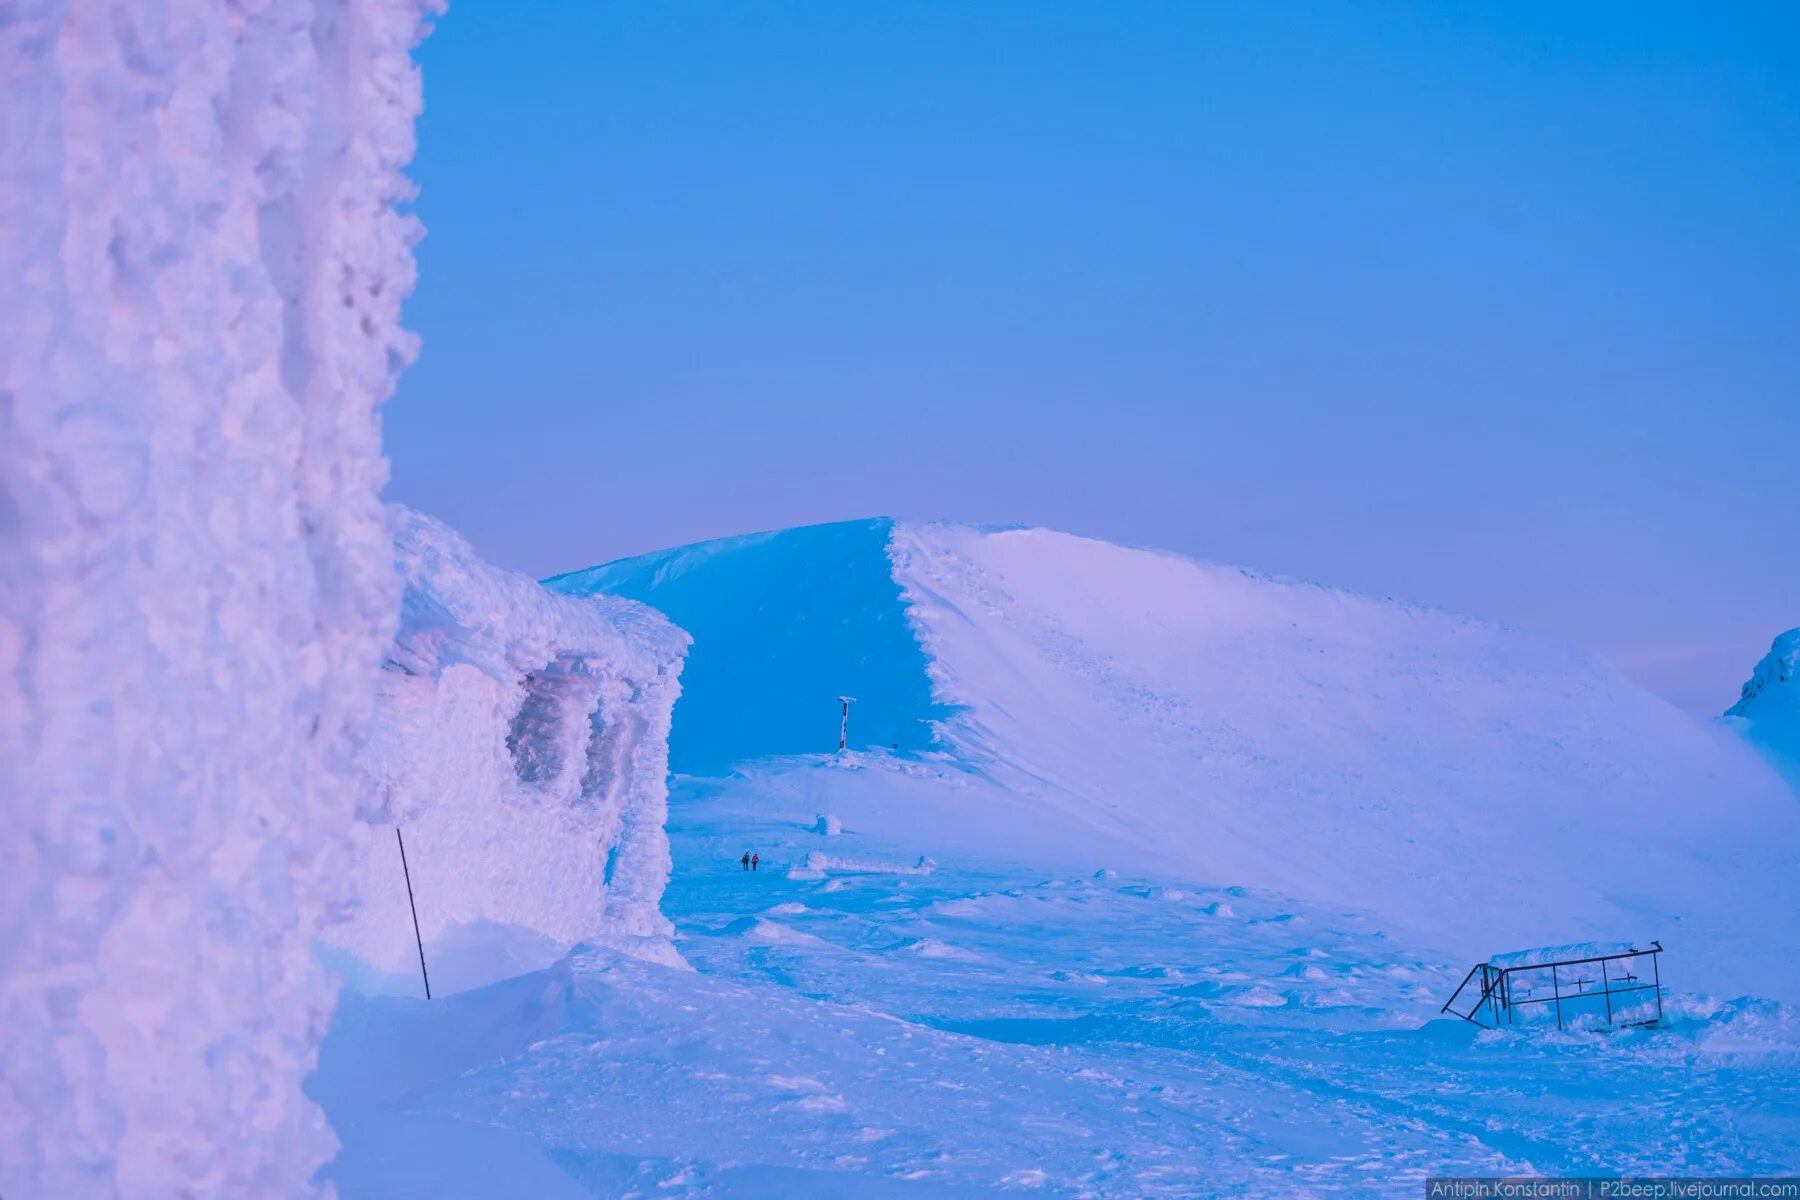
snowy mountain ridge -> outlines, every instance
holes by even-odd
[[[855,695],[857,743],[921,752],[933,746],[933,722],[949,714],[933,700],[927,661],[912,629],[887,555],[894,522],[880,518],[744,535],[653,553],[551,578],[545,587],[581,597],[617,594],[645,602],[697,637],[684,669],[684,696],[671,744],[671,768],[682,774],[724,774],[741,761],[819,750],[827,736],[835,746],[835,696]]]
[[[838,694],[852,694],[851,745],[888,746],[902,729],[917,753],[936,753],[995,787],[983,811],[917,831],[920,854],[981,835],[992,854],[1023,853],[1092,869],[1124,862],[1190,879],[1246,884],[1316,901],[1363,907],[1449,955],[1660,933],[1722,990],[1800,995],[1800,978],[1750,965],[1741,913],[1800,908],[1789,864],[1800,845],[1800,814],[1783,782],[1730,731],[1690,718],[1608,668],[1564,647],[1468,618],[1040,529],[989,529],[880,520],[732,538],[549,580],[559,590],[611,589],[667,610],[695,639],[692,672],[674,722],[678,752],[690,703],[705,713],[754,712],[776,755],[834,746]],[[781,664],[802,666],[806,688],[764,687]],[[1779,943],[1800,949],[1800,927],[1784,920]],[[1720,860],[1740,864],[1724,881],[1709,865]],[[910,644],[891,635],[897,622],[914,633]]]

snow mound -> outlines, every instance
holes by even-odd
[[[459,536],[431,518],[395,509],[395,551],[405,584],[401,624],[381,679],[377,708],[363,762],[372,782],[368,819],[378,824],[360,849],[354,876],[361,903],[349,921],[326,932],[338,966],[359,990],[418,993],[422,987],[406,883],[408,870],[434,992],[459,991],[546,966],[578,942],[608,943],[667,958],[669,927],[658,908],[670,867],[665,827],[668,731],[686,637],[655,612],[631,601],[610,597],[570,598],[482,562]],[[395,825],[405,837],[404,868]]]
[[[1800,627],[1780,634],[1744,686],[1739,701],[1725,715],[1800,789]]]
[[[807,852],[802,865],[789,871],[789,877],[820,877],[831,874],[930,875],[936,868],[935,861],[923,855],[911,864],[827,854],[819,851]]]
[[[356,794],[352,762],[399,597],[377,493],[386,476],[376,411],[414,350],[399,313],[414,278],[415,221],[399,214],[421,87],[409,55],[430,0],[237,5],[199,0],[108,7],[24,0],[0,19],[0,635],[0,1131],[0,1194],[10,1197],[303,1196],[336,1143],[302,1088],[336,993],[311,953],[315,936],[346,900]]]

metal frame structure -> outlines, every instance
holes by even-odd
[[[1658,1026],[1663,1016],[1659,956],[1663,949],[1658,941],[1651,941],[1651,949],[1625,951],[1613,954],[1503,967],[1486,962],[1474,966],[1439,1012],[1452,1014],[1486,1029],[1515,1024],[1521,1007],[1534,1004],[1553,1004],[1558,1030],[1564,1028],[1564,1005],[1601,998],[1607,1026]],[[1614,1005],[1614,997],[1647,991],[1653,994],[1657,1016],[1645,1020],[1619,1021],[1620,1007]],[[1653,973],[1652,982],[1643,982],[1631,968],[1647,956]],[[1454,1007],[1478,978],[1475,999],[1466,1012]],[[1544,987],[1543,973],[1548,972],[1549,995],[1536,995]],[[1596,981],[1585,976],[1597,965],[1602,978]],[[1564,971],[1578,972],[1580,977],[1565,977]]]

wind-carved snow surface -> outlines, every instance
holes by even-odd
[[[1778,777],[1728,730],[1693,719],[1592,660],[1521,633],[1443,613],[1054,532],[898,525],[890,552],[941,701],[961,709],[939,727],[950,750],[1053,814],[1072,817],[1191,879],[1248,884],[1314,900],[1362,907],[1448,955],[1465,946],[1471,964],[1495,947],[1660,936],[1683,986],[1800,999],[1800,884],[1791,868],[1800,844],[1800,807]]]
[[[1751,677],[1743,686],[1739,701],[1725,715],[1784,772],[1796,787],[1800,789],[1800,627],[1778,635],[1768,653],[1757,665]]]
[[[566,597],[481,561],[458,535],[430,518],[395,508],[395,546],[405,586],[401,625],[379,687],[377,709],[362,762],[370,774],[373,835],[360,849],[354,876],[360,904],[350,921],[326,931],[326,940],[349,956],[333,955],[359,990],[420,994],[422,985],[406,884],[409,869],[434,995],[464,990],[547,966],[577,942],[604,943],[647,957],[675,960],[659,902],[671,868],[665,830],[668,736],[687,636],[650,608],[612,596]],[[404,870],[393,826],[400,826],[407,855]]]
[[[377,492],[385,477],[376,412],[414,348],[398,317],[414,277],[415,222],[399,214],[421,88],[409,56],[432,0],[114,3],[25,0],[0,10],[0,665],[0,1191],[9,1197],[303,1196],[336,1142],[302,1089],[335,994],[311,947],[348,896],[356,798],[353,746],[368,717],[399,594]]]

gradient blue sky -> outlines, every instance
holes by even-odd
[[[716,535],[872,514],[1042,524],[1449,607],[1582,644],[1695,712],[1722,710],[1774,634],[1800,618],[1800,4],[699,4],[457,0],[422,50],[428,104],[420,129],[421,286],[408,311],[426,346],[386,413],[395,498],[446,518],[491,559],[541,575]]]

